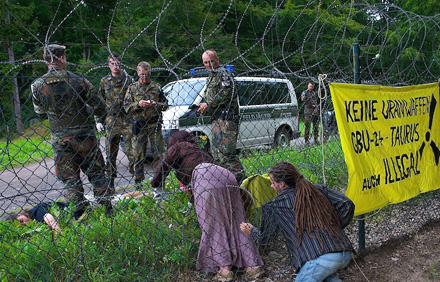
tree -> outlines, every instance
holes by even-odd
[[[30,30],[26,31],[21,28],[20,25],[27,22],[32,22],[32,16],[33,6],[23,7],[19,5],[11,4],[6,0],[0,8],[0,13],[4,19],[4,22],[0,22],[0,33],[5,35],[3,48],[7,49],[8,57],[1,61],[7,61],[11,64],[1,68],[1,72],[10,74],[10,80],[6,77],[2,77],[1,84],[2,93],[1,94],[2,100],[9,99],[11,100],[12,108],[5,106],[1,111],[4,119],[6,119],[4,123],[6,127],[11,117],[15,122],[16,131],[19,133],[23,133],[23,124],[20,98],[19,91],[19,84],[16,77],[22,70],[16,63],[16,54],[21,58],[24,54],[25,47],[18,44],[12,44],[16,42],[24,41],[24,38],[28,39]],[[11,96],[7,95],[12,92]],[[8,102],[3,105],[9,104]]]

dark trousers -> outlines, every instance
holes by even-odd
[[[310,134],[310,131],[311,123],[313,123],[313,131],[314,141],[317,142],[318,138],[318,117],[320,117],[316,114],[310,114],[306,113],[304,122],[305,124],[305,129],[304,136],[305,142],[308,142]]]
[[[94,196],[99,204],[106,204],[110,201],[108,197],[114,195],[114,190],[108,187],[108,182],[105,175],[105,166],[104,159],[98,145],[96,137],[92,135],[76,136],[56,141],[53,145],[56,165],[55,169],[58,177],[66,186],[67,193],[66,194],[68,201],[74,201],[79,209],[84,208],[87,202],[84,196],[84,190],[80,175],[81,170],[86,174],[93,187]]]

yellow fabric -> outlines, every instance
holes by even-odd
[[[271,187],[270,179],[267,173],[263,175],[255,175],[247,178],[242,182],[241,187],[245,189],[251,196],[253,204],[251,206],[247,211],[248,218],[250,214],[255,208],[260,208],[262,204],[276,197],[277,195],[276,191]]]
[[[356,205],[355,215],[363,214],[390,204],[404,201],[422,193],[438,189],[440,185],[440,170],[439,166],[440,150],[440,110],[439,87],[437,83],[403,87],[392,87],[331,83],[330,88],[335,110],[343,150],[348,168],[349,178],[348,188],[346,194]]]

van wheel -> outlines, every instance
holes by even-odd
[[[287,127],[283,127],[278,130],[275,136],[274,145],[275,147],[282,146],[290,146],[291,136],[291,134]]]

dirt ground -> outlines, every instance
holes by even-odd
[[[384,281],[391,282],[396,281],[421,282],[440,282],[440,222],[435,222],[424,226],[420,231],[413,235],[389,242],[381,247],[373,249],[368,249],[362,253],[359,253],[346,269],[342,270],[337,273],[340,278],[344,281],[361,282],[359,281],[380,282]],[[287,263],[286,257],[287,253],[282,244],[270,248],[273,249],[262,255],[265,260],[267,277],[257,280],[267,282],[271,281],[276,282],[293,281],[296,275],[292,269],[284,267]]]
[[[397,281],[421,282],[424,281],[440,281],[440,221],[426,225],[416,234],[389,243],[379,248],[372,250],[367,250],[364,254],[360,254],[348,267],[339,273],[341,279],[345,281]]]
[[[378,248],[372,249],[368,249],[362,253],[358,253],[346,269],[337,272],[337,274],[343,281],[350,282],[380,282],[384,281],[389,282],[397,281],[422,282],[440,282],[440,222],[437,221],[426,225],[415,234],[388,243]],[[291,282],[295,280],[296,274],[293,268],[288,266],[287,251],[281,239],[275,243],[260,249],[262,257],[265,262],[265,276],[254,281],[258,282]],[[191,281],[201,281],[206,282],[211,281],[211,276],[204,276],[196,272],[189,276],[188,273],[181,275],[185,277],[182,281],[190,281],[188,277],[193,277]],[[243,270],[232,269],[236,271],[236,281],[243,281]]]

